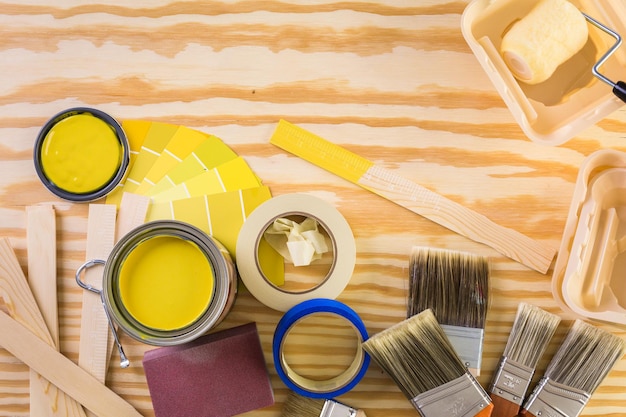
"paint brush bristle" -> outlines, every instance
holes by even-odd
[[[586,323],[580,320],[576,320],[570,329],[565,339],[551,360],[542,379],[524,405],[524,414],[539,415],[552,415],[555,409],[569,409],[572,415],[579,415],[591,396],[608,374],[617,361],[624,355],[625,343],[621,338],[606,331]],[[558,396],[554,396],[553,392],[559,392]]]
[[[546,369],[545,376],[561,384],[592,394],[604,379],[614,365],[624,354],[625,344],[622,339],[613,334],[576,319],[562,344]]]
[[[371,337],[362,344],[363,348],[372,358],[394,381],[420,414],[424,417],[448,415],[461,415],[486,417],[490,415],[493,408],[490,398],[470,373],[457,355],[431,310],[427,309]],[[459,407],[463,409],[463,414],[459,414]]]
[[[483,339],[488,305],[489,265],[486,257],[464,252],[436,248],[414,247],[411,254],[409,269],[409,289],[407,315],[409,317],[427,309],[431,309],[455,350],[467,368],[476,376],[480,375]]]
[[[438,387],[465,374],[467,370],[456,354],[438,323],[431,310],[426,310],[373,336],[363,343],[363,348],[396,383],[403,392],[407,398],[411,399],[422,393]]]
[[[303,396],[291,391],[286,400],[280,417],[366,417],[365,413],[361,410],[357,410],[341,403],[330,399],[316,399]]]
[[[534,369],[545,351],[560,322],[560,317],[545,311],[538,307],[525,303],[520,303],[512,329],[503,353],[504,357],[526,367]]]
[[[517,312],[506,346],[490,385],[489,390],[494,404],[493,417],[512,417],[517,415],[533,376],[538,362],[545,351],[560,322],[560,318],[537,307],[526,303],[520,303]]]
[[[290,392],[283,407],[281,417],[320,417],[325,401],[324,399],[315,399],[299,395],[293,392]]]
[[[440,324],[476,328],[484,328],[488,305],[488,289],[489,267],[487,258],[482,256],[470,253],[436,248],[416,247],[412,248],[409,270],[409,278],[408,317],[430,308]]]

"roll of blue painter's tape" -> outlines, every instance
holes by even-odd
[[[354,328],[357,336],[362,342],[368,339],[368,333],[362,320],[354,310],[345,304],[335,300],[322,298],[316,298],[299,303],[288,310],[278,323],[273,337],[273,354],[274,362],[277,373],[283,382],[293,391],[301,395],[313,398],[321,398],[328,399],[339,396],[349,391],[356,386],[363,377],[370,363],[370,356],[358,345],[357,354],[352,362],[344,372],[328,380],[316,380],[307,378],[298,374],[287,364],[283,352],[284,345],[290,331],[301,319],[314,314],[327,313],[339,316],[347,320]]]

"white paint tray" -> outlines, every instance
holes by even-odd
[[[552,291],[555,298],[563,308],[583,317],[619,324],[626,325],[626,153],[610,150],[601,150],[590,155],[581,166],[577,181],[552,279]]]
[[[547,145],[560,145],[621,107],[624,103],[614,95],[610,86],[596,78],[591,69],[614,44],[615,40],[597,28],[589,26],[589,38],[586,45],[570,59],[561,65],[549,79],[540,84],[530,85],[517,81],[498,52],[503,36],[514,23],[525,16],[540,0],[473,0],[463,12],[461,28],[463,36],[525,134],[533,141]],[[626,32],[626,4],[621,0],[604,0],[600,1],[570,0],[577,8],[623,36]],[[602,73],[610,79],[618,79],[626,74],[626,48],[619,48],[602,66]]]

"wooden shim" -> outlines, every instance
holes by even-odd
[[[150,197],[126,192],[123,194],[118,213],[116,228],[116,235],[115,242],[119,241],[128,232],[144,223],[150,202]]]
[[[14,320],[23,325],[53,350],[54,341],[37,306],[36,302],[9,241],[7,238],[0,238],[0,304]],[[39,375],[34,382],[41,386],[42,390],[47,396],[49,407],[44,411],[45,415],[64,416],[74,416],[85,417],[86,415],[80,404]],[[3,327],[0,332],[7,337],[15,337]],[[40,415],[31,410],[31,416]],[[52,409],[56,413],[50,415]]]
[[[150,203],[151,198],[146,196],[125,192],[122,197],[117,215],[115,242],[119,241],[122,237],[133,229],[143,224],[145,220]],[[115,342],[113,338],[109,336],[107,350],[107,367],[113,351],[115,347]]]
[[[50,380],[64,392],[69,393],[98,417],[142,417],[139,413],[128,403],[77,365],[37,337],[25,327],[5,313],[0,313],[0,345],[28,365]]]
[[[31,290],[53,340],[53,346],[59,351],[59,337],[57,291],[56,260],[56,222],[54,208],[50,205],[38,205],[26,207],[27,229],[28,278]],[[30,369],[30,414],[36,416],[53,416],[55,407],[51,407],[50,399],[47,394],[50,388],[48,383],[42,380],[38,374]]]
[[[108,361],[108,349],[109,327],[107,318],[100,297],[89,291],[84,291],[83,296],[78,364],[100,382],[105,383]],[[86,253],[86,260],[100,259],[106,260],[113,247],[115,235],[116,206],[104,204],[90,204],[89,208]],[[102,288],[102,267],[87,268],[82,278],[84,282],[100,289]]]
[[[27,222],[28,282],[54,342],[54,346],[59,347],[58,305],[57,300],[56,242],[56,222],[54,209],[51,205],[30,206],[26,208]]]

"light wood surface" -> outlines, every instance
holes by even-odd
[[[89,291],[84,291],[81,306],[81,317],[78,365],[101,383],[105,382],[110,355],[109,344],[110,332],[108,320],[99,295]],[[89,204],[85,262],[97,259],[103,260],[107,259],[115,243],[116,219],[117,206],[109,204]],[[85,283],[98,289],[102,289],[102,276],[103,266],[98,266],[86,269],[82,278]],[[92,413],[87,409],[87,417],[93,417]]]
[[[0,266],[2,298],[0,318],[8,321],[9,317],[29,331],[32,337],[49,346],[53,351],[58,352],[53,335],[49,331],[44,317],[41,313],[42,308],[38,304],[22,271],[8,238],[1,238],[0,243]],[[31,402],[31,414],[41,416],[67,416],[84,417],[85,413],[80,403],[61,390],[37,371],[31,368],[30,372]],[[9,339],[18,342],[18,335],[3,326],[2,334]],[[33,355],[41,355],[36,350]],[[0,346],[8,348],[3,342]]]
[[[27,234],[28,284],[36,302],[36,306],[41,311],[44,321],[44,326],[50,333],[53,347],[58,350],[59,341],[58,308],[56,277],[56,221],[54,209],[49,205],[43,206],[30,206],[26,208],[27,224],[26,230]],[[49,390],[49,382],[41,383],[42,377],[31,368],[30,373],[30,410],[32,415],[52,416],[55,408],[55,401],[50,401],[48,394]]]
[[[45,190],[34,172],[31,149],[39,129],[54,113],[75,106],[97,107],[120,119],[142,119],[184,125],[219,137],[244,159],[275,195],[296,192],[311,193],[335,205],[348,221],[356,238],[357,264],[348,288],[338,297],[361,315],[371,335],[396,323],[405,317],[409,254],[414,244],[470,251],[491,257],[491,306],[486,326],[481,383],[486,386],[502,353],[520,300],[525,300],[560,315],[564,320],[538,369],[541,374],[574,317],[560,309],[551,294],[551,271],[543,275],[368,191],[289,154],[268,143],[279,119],[283,118],[493,220],[546,245],[559,247],[580,163],[593,151],[605,148],[626,151],[626,110],[622,108],[560,147],[545,147],[526,138],[474,57],[461,34],[460,19],[468,1],[405,0],[337,2],[329,1],[220,1],[122,0],[45,2],[41,0],[0,2],[0,235],[9,237],[24,271],[27,264],[25,206],[52,202],[57,214],[57,251],[60,351],[75,363],[78,359],[82,290],[75,284],[74,273],[85,258],[88,205],[63,202]],[[220,329],[256,320],[276,397],[276,405],[246,415],[264,417],[278,416],[287,391],[275,372],[271,352],[273,331],[282,313],[266,308],[243,289]],[[418,415],[391,380],[372,364],[362,382],[339,400],[366,412],[369,417],[408,417]],[[354,350],[350,334],[314,330],[307,342],[297,347],[295,360],[302,371],[317,374],[333,373],[348,362]],[[121,370],[113,357],[106,383],[145,416],[154,415],[140,360],[148,347],[122,334],[122,343],[133,366]],[[28,368],[4,351],[0,351],[0,416],[29,416]],[[594,395],[582,415],[626,416],[626,358],[621,360]],[[625,338],[626,328],[596,323]]]

